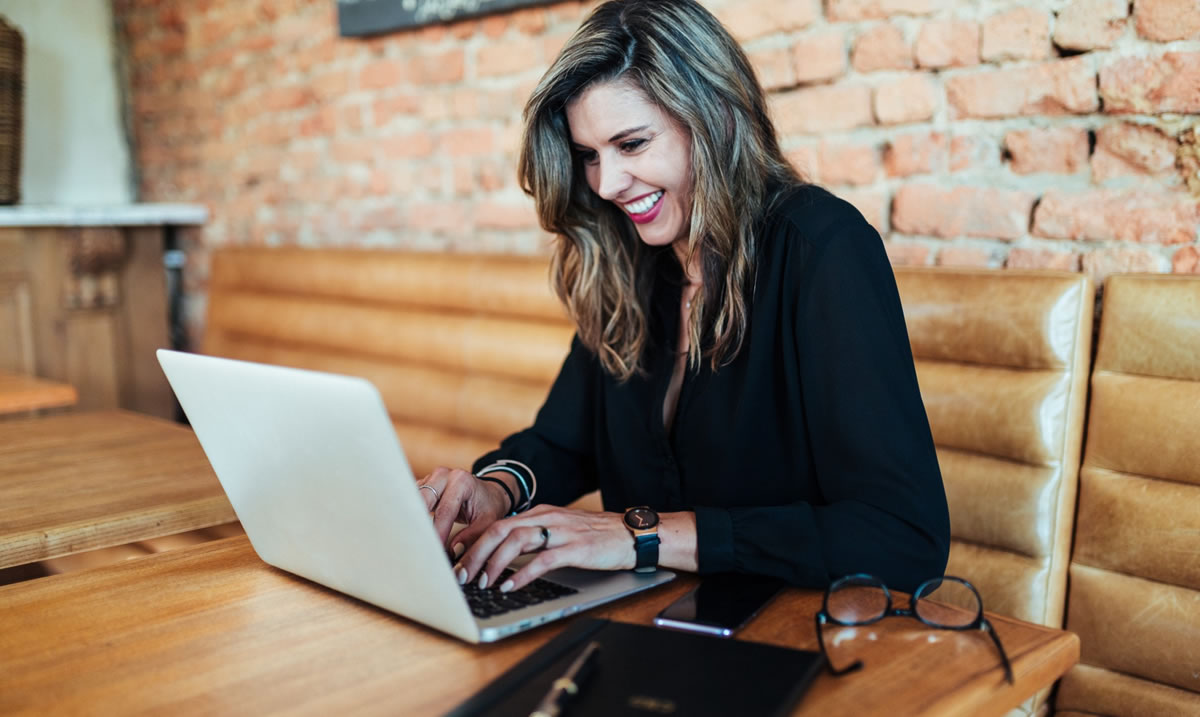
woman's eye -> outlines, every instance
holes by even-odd
[[[634,151],[644,145],[647,140],[643,139],[634,139],[621,143],[620,147],[623,151],[628,152]]]
[[[595,164],[598,160],[598,154],[594,151],[581,151],[576,154],[584,164],[591,165]]]

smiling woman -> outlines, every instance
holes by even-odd
[[[556,567],[652,570],[658,565],[702,572],[742,572],[778,576],[798,585],[823,586],[841,575],[867,572],[907,590],[944,570],[950,538],[946,502],[894,280],[880,237],[853,207],[799,178],[782,156],[761,88],[742,50],[713,16],[693,0],[616,0],[599,5],[568,42],[527,102],[519,175],[545,229],[557,235],[551,279],[577,329],[572,348],[533,426],[509,437],[468,471],[440,468],[421,481],[435,524],[458,560],[458,579],[488,586],[520,553],[538,554],[498,588],[513,590]],[[559,507],[599,487],[605,512],[584,512]],[[470,524],[451,540],[454,520]]]

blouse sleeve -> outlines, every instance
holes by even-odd
[[[473,465],[473,473],[500,459],[516,460],[527,465],[536,475],[537,489],[533,504],[565,505],[596,488],[593,430],[597,361],[592,353],[575,337],[572,342],[571,349],[532,426],[506,437],[497,449],[482,456]]]
[[[798,302],[795,348],[801,395],[796,397],[797,425],[806,426],[807,436],[797,436],[809,446],[822,502],[762,507],[696,509],[701,572],[730,570],[777,575],[799,585],[822,586],[841,575],[871,573],[896,589],[911,591],[923,580],[943,574],[949,549],[949,513],[934,447],[919,389],[895,279],[878,234],[846,204],[834,220],[816,236],[808,236],[812,249],[793,289]]]

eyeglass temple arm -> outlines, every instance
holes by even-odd
[[[833,676],[841,676],[858,670],[862,668],[863,664],[861,660],[856,660],[851,664],[844,668],[838,669],[833,666],[825,646],[822,627],[825,623],[823,612],[818,612],[815,616],[815,625],[819,648],[828,670]]]
[[[987,620],[983,618],[982,625],[983,629],[991,638],[1000,654],[1005,673],[1006,679],[1010,685],[1014,683],[1014,677],[1009,659],[1003,646],[991,623]]]

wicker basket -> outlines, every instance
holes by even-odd
[[[20,179],[22,146],[24,71],[24,40],[19,30],[0,15],[0,205],[16,204],[20,198]]]

